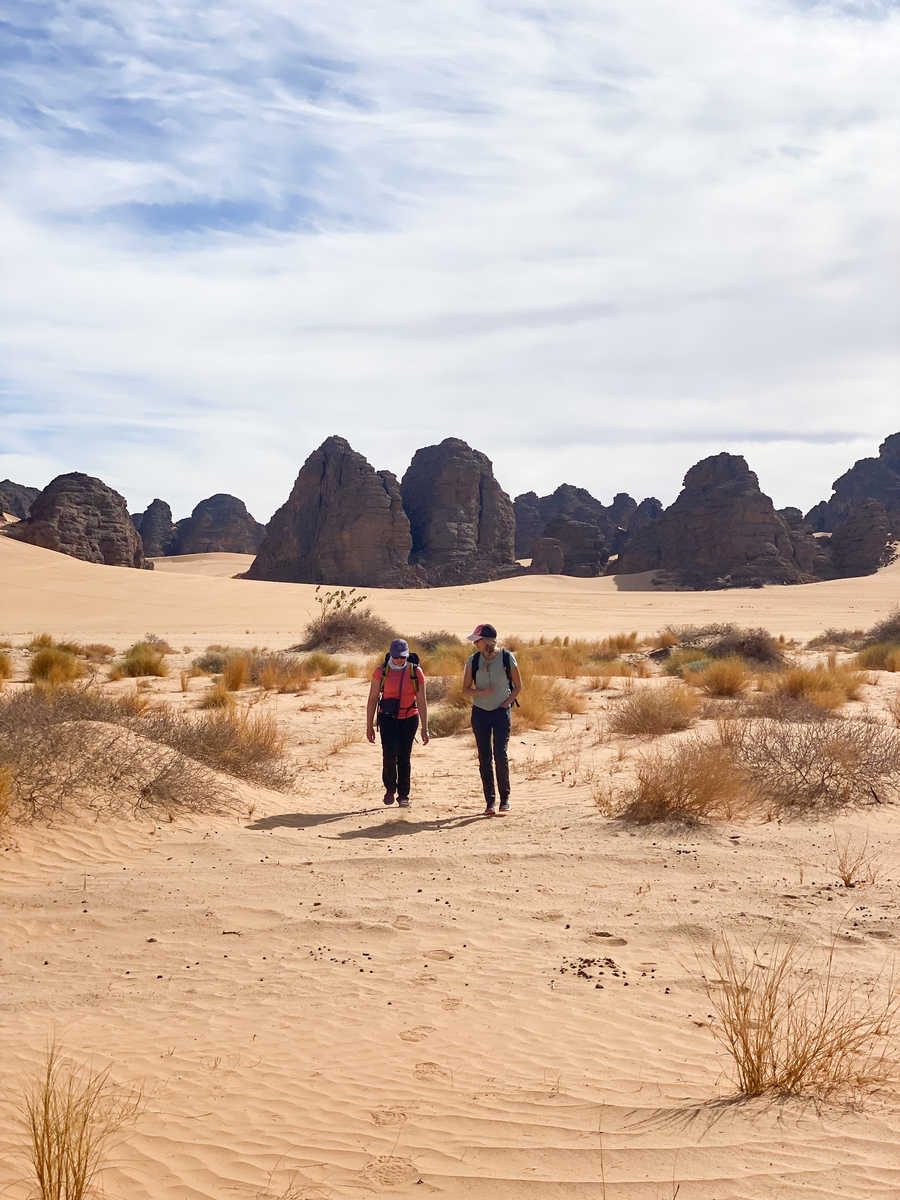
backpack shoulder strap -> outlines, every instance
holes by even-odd
[[[480,651],[476,650],[471,657],[471,672],[473,683],[480,664],[481,655]]]

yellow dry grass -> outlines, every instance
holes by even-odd
[[[205,710],[229,708],[234,705],[234,699],[226,687],[223,679],[218,679],[213,682],[200,699],[198,707]]]
[[[812,668],[795,666],[775,675],[760,678],[761,686],[768,687],[774,694],[788,697],[795,700],[805,700],[824,710],[835,710],[848,701],[859,697],[861,688],[867,679],[863,673],[845,665],[838,665],[832,657],[827,664],[820,664]]]
[[[71,652],[55,646],[39,648],[33,655],[29,665],[29,680],[34,683],[40,682],[56,686],[70,682],[83,676],[86,672],[83,663]]]
[[[8,652],[4,650],[0,650],[0,688],[1,690],[5,681],[11,678],[13,670],[11,657]]]
[[[164,651],[158,646],[146,641],[139,641],[129,647],[110,669],[109,678],[115,680],[127,677],[165,677],[168,673],[168,665],[165,661]]]
[[[636,782],[624,795],[617,813],[625,820],[639,824],[669,821],[692,822],[731,818],[747,814],[755,805],[756,795],[749,776],[735,761],[727,746],[693,737],[668,753],[658,752],[647,755],[638,763]]]
[[[698,695],[681,683],[662,687],[644,687],[634,690],[622,700],[612,712],[609,723],[611,731],[617,734],[644,737],[652,737],[689,728],[695,720],[699,707]]]
[[[900,644],[887,642],[871,645],[860,651],[855,660],[856,665],[861,668],[869,670],[879,670],[891,672],[900,672]]]
[[[698,687],[706,694],[712,697],[733,697],[741,695],[753,682],[753,676],[742,658],[735,656],[714,660],[697,670],[686,667],[683,674],[685,682]]]

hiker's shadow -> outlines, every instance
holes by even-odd
[[[372,826],[344,831],[334,836],[319,835],[328,840],[382,839],[450,828],[455,829],[462,828],[471,823],[485,819],[480,813],[462,816],[413,821],[399,815]]]
[[[301,829],[311,828],[320,825],[371,812],[382,811],[373,809],[350,811],[344,811],[333,813],[304,813],[296,812],[292,813],[276,814],[260,818],[245,827],[250,830],[271,830],[280,828]]]

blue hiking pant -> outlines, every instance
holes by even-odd
[[[494,775],[496,770],[496,788],[502,801],[508,799],[510,792],[508,750],[511,722],[510,709],[502,706],[491,710],[483,709],[473,705],[471,723],[478,750],[479,768],[485,800],[489,804],[493,804],[496,798]]]

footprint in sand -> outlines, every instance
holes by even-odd
[[[413,983],[417,985],[425,985],[433,983],[437,981],[436,977],[426,973],[422,973],[413,979]]]
[[[403,1124],[408,1118],[408,1112],[400,1106],[391,1106],[370,1111],[370,1115],[373,1123],[380,1127]]]
[[[371,1160],[362,1168],[361,1175],[366,1183],[377,1188],[386,1188],[419,1182],[421,1177],[418,1169],[410,1159],[388,1156],[380,1156]]]
[[[451,1072],[446,1068],[437,1063],[431,1062],[422,1062],[415,1064],[414,1073],[415,1077],[420,1080],[449,1080],[451,1077]]]
[[[606,931],[593,931],[592,936],[604,939],[607,945],[614,946],[623,946],[628,944],[626,939],[619,937],[615,937],[610,933]]]
[[[431,1033],[435,1032],[435,1027],[421,1025],[400,1032],[399,1037],[403,1040],[410,1042],[419,1042],[425,1040]]]
[[[443,1009],[451,1011],[456,1009],[461,1006],[462,1000],[458,998],[450,997],[444,999],[440,1002]]]
[[[427,952],[430,959],[437,961],[446,961],[454,958],[454,954],[446,949],[436,949]]]
[[[412,919],[408,916],[402,914],[395,917],[393,921],[394,928],[407,930],[412,927]]]

